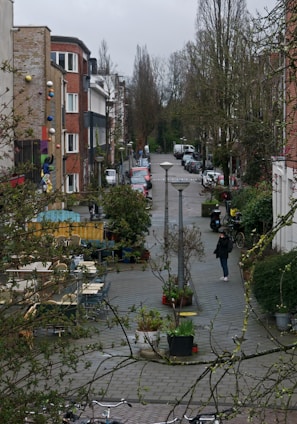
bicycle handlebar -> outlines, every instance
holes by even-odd
[[[214,424],[219,424],[220,422],[221,421],[217,418],[216,414],[200,414],[194,417],[187,417],[185,414],[184,417],[188,422],[198,423],[202,422],[201,423],[205,424],[207,421]]]
[[[153,423],[156,424],[171,424],[175,422],[181,422],[181,419],[177,417],[172,420],[163,422]]]
[[[207,421],[214,424],[220,424],[221,422],[221,416],[227,416],[233,413],[236,410],[233,408],[229,408],[219,412],[206,413],[202,413],[197,415],[193,417],[187,417],[185,414],[184,417],[186,420],[195,424],[202,423],[206,423]]]
[[[121,401],[117,403],[109,404],[105,404],[95,400],[92,401],[92,404],[94,404],[98,405],[102,407],[110,408],[114,408],[119,406],[123,404],[125,404],[130,407],[132,407],[132,404],[131,404],[124,399],[121,399]]]

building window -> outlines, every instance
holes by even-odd
[[[78,134],[74,134],[68,133],[70,134],[66,134],[66,152],[69,153],[75,153],[79,152],[79,144],[78,142],[79,138]]]
[[[60,65],[64,69],[69,72],[78,72],[78,55],[74,53],[66,52],[51,52],[51,58],[56,64]]]
[[[66,192],[68,193],[72,193],[79,192],[79,174],[68,174],[66,180]]]
[[[78,113],[78,94],[71,93],[67,93],[66,111],[68,113]]]

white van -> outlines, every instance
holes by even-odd
[[[187,152],[193,153],[195,152],[195,148],[193,145],[183,144],[175,144],[174,147],[173,151],[173,155],[174,155],[176,159],[181,159],[184,153]]]
[[[107,183],[110,185],[116,185],[117,181],[117,174],[115,169],[106,169],[105,171],[105,175]]]

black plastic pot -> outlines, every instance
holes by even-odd
[[[168,335],[167,337],[169,348],[170,357],[171,356],[191,356],[192,354],[193,341],[194,337],[192,336],[184,336]]]

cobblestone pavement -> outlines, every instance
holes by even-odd
[[[129,346],[123,342],[124,336],[120,327],[107,328],[105,320],[92,324],[101,330],[100,338],[103,344],[103,351],[90,354],[91,367],[78,375],[73,376],[75,383],[92,380],[94,375],[101,376],[99,382],[93,388],[99,399],[102,390],[106,393],[105,398],[114,401],[124,397],[133,404],[133,408],[122,406],[115,411],[115,416],[127,423],[152,423],[165,420],[172,412],[180,417],[186,412],[190,416],[198,412],[198,407],[211,398],[210,385],[220,399],[220,408],[225,409],[232,405],[235,385],[239,386],[242,393],[248,392],[250,388],[266,371],[266,367],[272,363],[277,354],[248,359],[240,364],[240,380],[234,373],[234,368],[229,370],[227,365],[221,368],[211,375],[206,370],[206,364],[217,355],[224,355],[236,348],[236,338],[241,336],[245,311],[244,286],[242,276],[238,265],[240,253],[235,247],[229,258],[230,282],[220,281],[221,269],[213,253],[218,236],[209,229],[209,219],[200,217],[201,203],[204,198],[201,194],[201,185],[197,178],[182,171],[179,161],[168,155],[152,155],[153,193],[152,227],[147,240],[147,246],[152,256],[156,255],[160,246],[156,238],[162,238],[164,221],[164,186],[163,171],[157,164],[166,160],[174,161],[174,167],[169,171],[170,180],[178,177],[191,178],[191,185],[184,191],[184,225],[195,223],[201,229],[205,250],[203,261],[192,261],[192,277],[198,299],[198,303],[184,309],[198,314],[193,317],[197,332],[194,340],[198,343],[199,352],[190,358],[186,358],[187,366],[179,364],[169,365],[164,361],[148,361],[142,357],[137,361],[129,356]],[[138,306],[142,304],[158,308],[164,314],[171,313],[170,308],[162,304],[162,284],[144,264],[122,264],[118,270],[109,272],[108,278],[111,282],[110,299],[113,304],[117,305],[122,315],[134,305]],[[278,336],[274,323],[263,317],[255,304],[249,311],[250,317],[242,351],[246,356],[269,349],[274,349],[277,345],[272,336]],[[178,212],[178,193],[169,183],[169,220],[171,225],[177,224]],[[135,342],[133,325],[126,333],[134,354],[138,356],[139,350]],[[248,422],[246,416],[242,415],[228,422],[240,424]],[[167,347],[166,335],[162,334],[160,348],[165,351]],[[284,334],[282,340],[286,342],[294,341],[295,336],[291,334]],[[269,335],[258,318],[262,319],[270,331]],[[186,409],[186,403],[191,399],[191,409]],[[283,422],[277,421],[270,415],[270,422]],[[181,404],[173,410],[173,406],[176,402]],[[264,422],[260,418],[254,422]],[[140,397],[144,404],[139,403]]]

